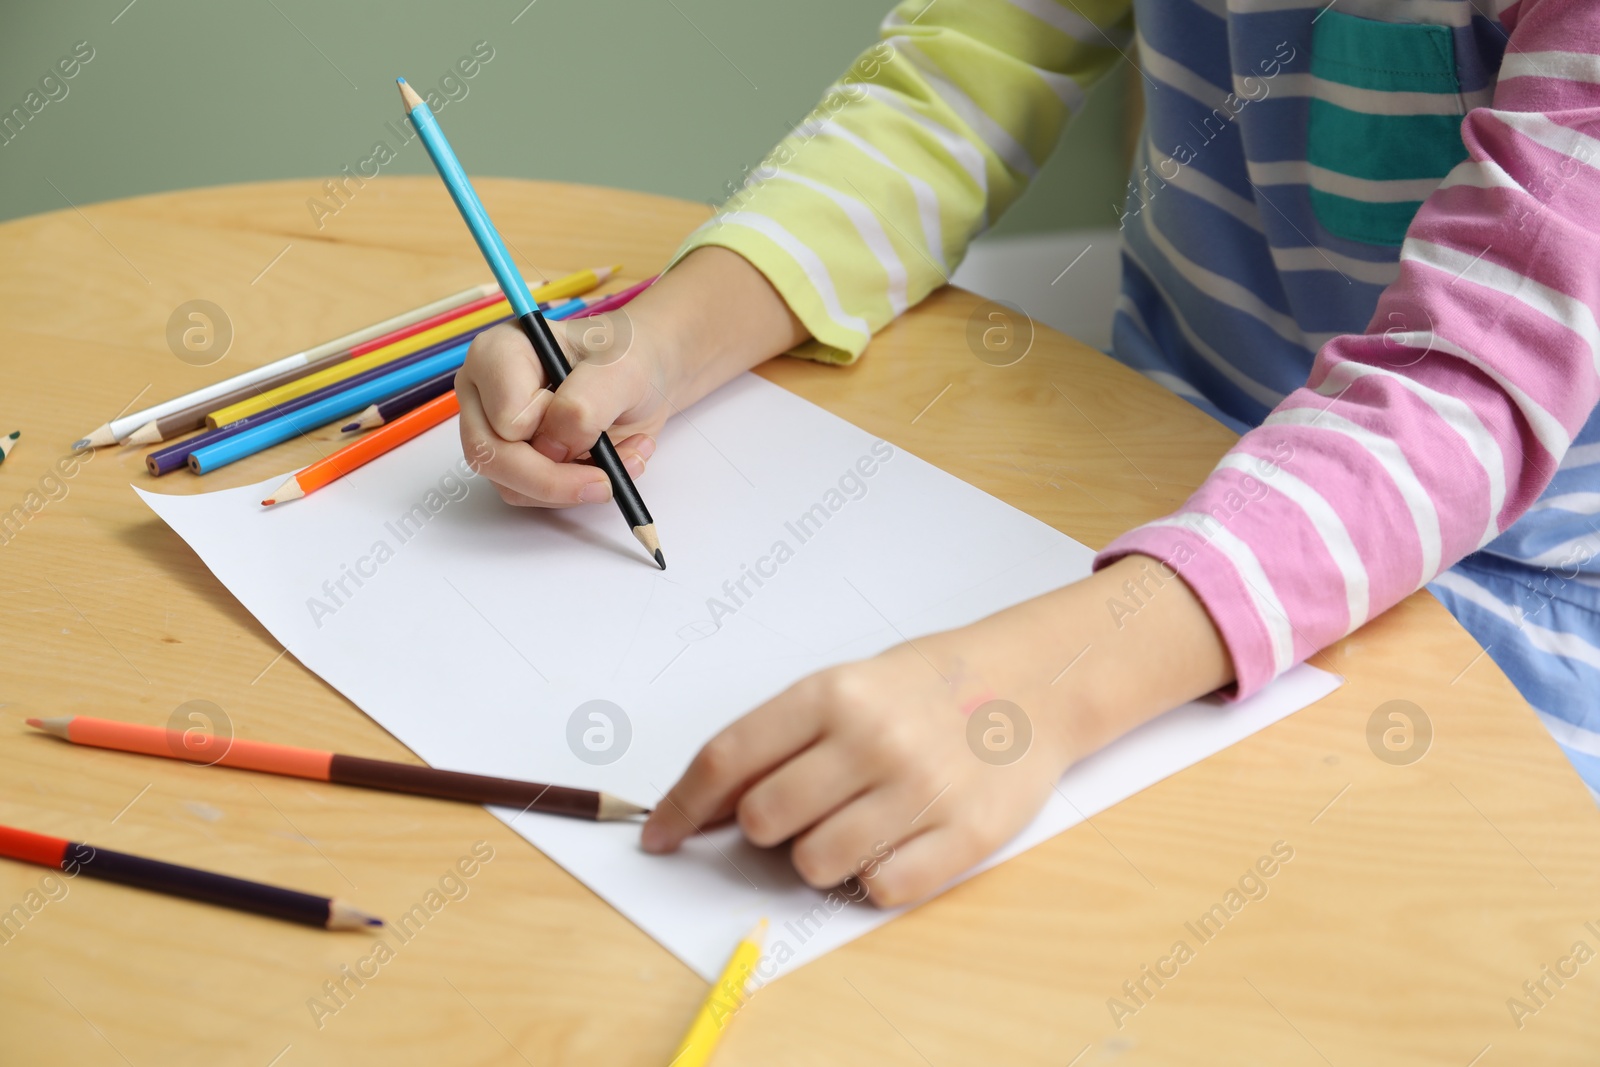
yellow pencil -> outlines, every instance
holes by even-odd
[[[509,315],[511,309],[506,301],[495,304],[361,355],[210,413],[206,424],[212,428],[220,427],[412,353]],[[548,301],[588,292],[602,284],[622,268],[616,266],[608,268],[591,268],[572,273],[533,290],[534,300]]]
[[[723,973],[712,987],[668,1067],[701,1067],[709,1061],[729,1021],[748,999],[750,974],[761,957],[768,922],[764,919],[735,949]]]

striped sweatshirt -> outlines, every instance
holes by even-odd
[[[835,361],[855,359],[875,331],[946,281],[972,239],[1021,194],[1096,78],[1137,56],[1147,112],[1122,214],[1124,275],[1112,354],[1245,433],[1180,511],[1118,537],[1096,564],[1139,552],[1177,569],[1203,602],[1227,644],[1243,696],[1471,556],[1522,587],[1560,572],[1558,595],[1577,604],[1598,671],[1600,426],[1592,417],[1600,392],[1600,4],[1587,0],[1043,0],[907,0],[887,16],[872,46],[678,254],[706,244],[730,248],[761,269]],[[1521,623],[1526,610],[1505,590],[1487,595]]]

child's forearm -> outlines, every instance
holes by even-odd
[[[968,689],[957,697],[969,705],[988,696],[1015,702],[1031,720],[1036,744],[1043,745],[1060,770],[1163,712],[1230,683],[1234,677],[1229,654],[1202,604],[1185,583],[1148,556],[1131,555],[1087,578],[931,640],[933,663],[948,655],[954,685]]]
[[[735,376],[795,347],[810,335],[767,279],[741,255],[719,247],[711,246],[695,249],[627,307],[636,335],[652,337],[658,345],[670,401],[679,409],[689,406]]]

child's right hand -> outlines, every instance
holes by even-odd
[[[502,325],[477,336],[456,379],[463,450],[474,468],[491,480],[508,504],[558,508],[611,500],[611,487],[602,470],[581,460],[603,432],[608,432],[631,478],[639,479],[655,449],[655,437],[671,412],[684,409],[740,373],[800,343],[809,335],[764,276],[739,255],[718,246],[695,249],[628,305],[607,315],[550,323],[574,367],[569,378],[552,394],[531,344],[517,326]]]
[[[519,327],[507,323],[484,332],[473,341],[456,380],[463,450],[476,469],[494,484],[505,502],[518,506],[563,507],[611,500],[612,492],[606,474],[583,459],[602,432],[608,431],[631,478],[638,480],[655,448],[655,438],[669,413],[663,362],[650,338],[631,334],[631,319],[622,311],[550,324],[574,369],[556,393],[546,389],[546,377],[532,346]]]

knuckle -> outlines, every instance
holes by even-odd
[[[791,861],[796,871],[807,885],[819,889],[828,888],[839,882],[829,846],[824,842],[809,837],[796,842],[791,851]]]
[[[781,840],[777,826],[778,811],[773,800],[763,792],[754,791],[742,797],[737,806],[737,819],[741,830],[751,843],[767,848]]]
[[[735,768],[738,757],[737,741],[727,734],[720,734],[706,743],[695,760],[701,773],[710,781],[720,781],[730,776]]]

